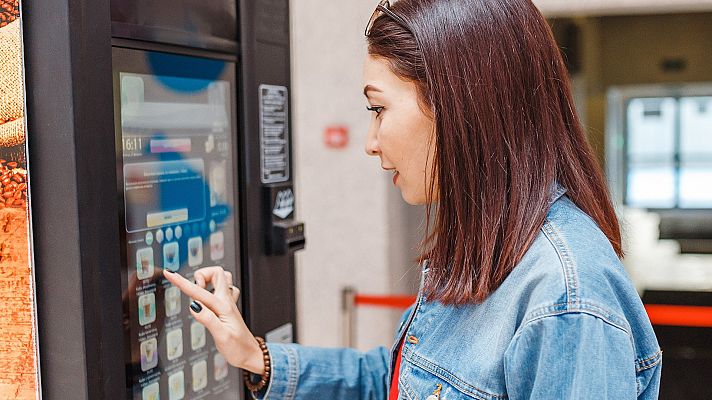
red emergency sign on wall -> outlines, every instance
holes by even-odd
[[[335,149],[342,148],[346,147],[348,143],[348,128],[345,126],[327,126],[324,131],[324,142],[327,148],[331,148]]]

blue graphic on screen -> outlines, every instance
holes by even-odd
[[[210,82],[217,80],[222,74],[227,64],[222,61],[156,52],[148,52],[146,58],[147,62],[156,78],[166,86],[180,92],[194,92],[204,90]],[[182,80],[174,77],[199,77],[204,79],[198,79]]]

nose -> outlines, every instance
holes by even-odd
[[[369,127],[365,145],[365,151],[368,155],[372,156],[376,156],[380,154],[380,149],[378,144],[377,135],[377,129],[376,124],[372,121]]]

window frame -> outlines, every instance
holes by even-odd
[[[708,211],[712,214],[712,207],[680,207],[681,145],[681,119],[680,102],[682,98],[701,97],[712,97],[712,83],[708,82],[688,83],[676,85],[647,85],[619,86],[610,88],[607,93],[606,126],[605,130],[606,160],[606,173],[612,196],[617,206],[629,206],[628,198],[629,146],[629,130],[627,116],[629,103],[634,99],[657,98],[673,98],[676,104],[673,159],[674,167],[674,205],[670,207],[640,207],[648,210],[661,212],[670,211]]]

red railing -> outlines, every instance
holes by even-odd
[[[704,306],[666,305],[668,304],[646,304],[645,307],[649,317],[653,325],[681,326],[688,327],[705,327],[712,328],[712,307]]]
[[[345,319],[344,340],[347,346],[353,347],[355,340],[355,307],[365,306],[400,309],[404,309],[416,302],[416,296],[400,295],[389,296],[361,294],[356,292],[354,288],[344,288],[343,293],[343,306]],[[645,304],[646,311],[653,325],[712,328],[712,307],[704,306],[671,305],[665,304]]]
[[[359,306],[368,306],[392,308],[400,308],[404,309],[416,302],[416,296],[380,296],[374,295],[354,294],[354,305]]]
[[[349,347],[355,347],[356,337],[356,315],[355,311],[356,307],[362,307],[366,306],[386,308],[405,309],[415,302],[416,297],[403,295],[399,296],[392,296],[370,295],[357,293],[355,289],[351,287],[347,287],[342,290],[343,330],[343,340],[345,345]]]

